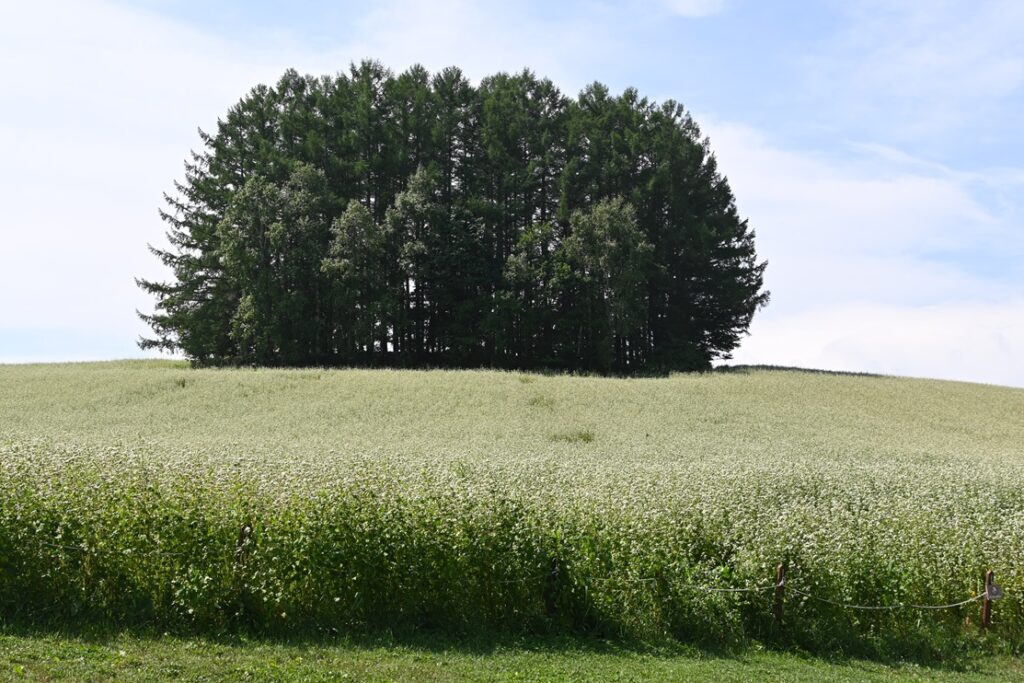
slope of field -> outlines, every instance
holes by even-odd
[[[170,361],[0,367],[0,614],[9,619],[151,624],[186,631],[353,631],[382,628],[440,631],[584,632],[619,638],[668,638],[694,642],[766,640],[826,651],[942,654],[978,640],[978,601],[950,610],[850,610],[802,594],[858,605],[949,604],[979,596],[984,571],[992,568],[1008,597],[997,603],[989,644],[1013,649],[1024,634],[1024,390],[943,382],[764,370],[624,380],[474,371],[193,370]],[[783,625],[772,620],[772,581],[777,563],[788,566]],[[707,592],[711,589],[755,588],[746,592]]]

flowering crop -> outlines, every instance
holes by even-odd
[[[984,571],[992,568],[1007,597],[996,605],[991,641],[1011,646],[1024,636],[1024,458],[1024,391],[953,383],[765,371],[631,380],[535,376],[493,372],[309,371],[194,371],[170,363],[0,367],[0,380],[11,389],[0,396],[0,614],[11,618],[98,619],[126,624],[153,623],[179,629],[340,630],[379,628],[586,630],[613,636],[694,640],[781,639],[820,649],[951,650],[976,632],[978,602],[948,610],[852,611],[787,592],[783,626],[772,623],[772,584],[776,563],[787,565],[787,586],[833,600],[868,605],[955,603],[980,593]],[[769,591],[726,593],[704,588],[769,587]]]

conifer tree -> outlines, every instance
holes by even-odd
[[[156,299],[155,312],[142,315],[154,332],[140,346],[181,352],[197,364],[318,365],[492,366],[622,372],[702,369],[734,350],[768,295],[762,288],[765,264],[757,260],[752,229],[738,214],[732,192],[698,126],[677,102],[653,103],[631,88],[616,96],[596,82],[572,99],[529,71],[485,77],[476,88],[453,66],[433,76],[417,65],[396,76],[377,61],[364,61],[344,73],[317,78],[288,70],[274,87],[257,86],[228,111],[212,135],[199,131],[203,146],[186,165],[184,178],[166,198],[167,247],[151,249],[170,271],[169,282],[138,281]]]

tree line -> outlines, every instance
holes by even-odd
[[[703,369],[735,348],[757,309],[768,301],[750,227],[737,213],[733,194],[697,124],[677,102],[654,103],[630,88],[617,97],[595,82],[573,99],[529,71],[486,77],[475,86],[454,66],[432,75],[418,65],[396,76],[378,62],[366,61],[334,76],[304,76],[290,70],[272,87],[258,85],[229,110],[212,134],[200,131],[203,147],[186,164],[184,180],[165,196],[168,248],[149,248],[174,274],[171,282],[138,281],[156,300],[153,314],[139,314],[154,330],[139,346],[180,352],[199,365],[333,366],[337,365],[478,366],[627,373]]]

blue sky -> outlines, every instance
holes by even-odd
[[[592,80],[685,104],[703,127],[770,264],[767,277],[773,303],[759,314],[734,362],[798,365],[1024,385],[1024,52],[1024,2],[924,2],[858,0],[793,3],[746,0],[649,0],[645,2],[471,2],[467,0],[290,3],[138,1],[6,3],[0,10],[0,150],[0,184],[5,212],[0,218],[0,363],[141,356],[133,341],[144,329],[133,314],[152,305],[132,284],[132,277],[162,275],[144,245],[163,241],[156,209],[204,129],[255,83],[274,81],[285,68],[328,74],[364,57],[377,58],[398,71],[418,61],[433,70],[455,63],[475,79],[496,71],[530,68],[572,94]]]

